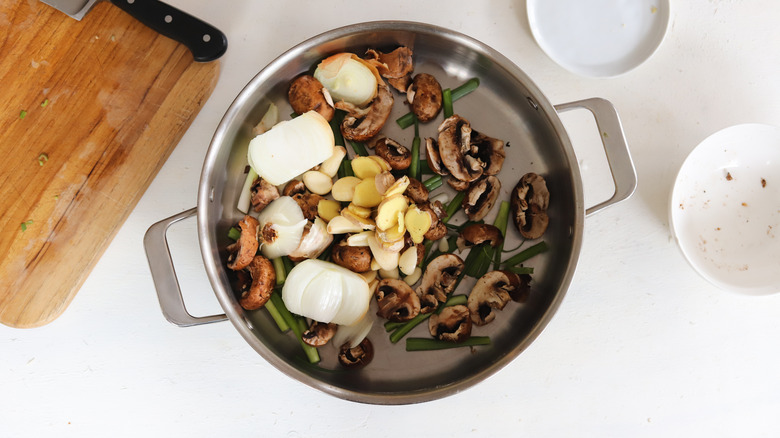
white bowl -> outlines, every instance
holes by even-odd
[[[780,128],[758,124],[745,124],[730,127],[713,134],[697,146],[686,159],[678,174],[671,197],[670,222],[672,233],[687,260],[698,273],[715,285],[727,290],[756,295],[770,294],[780,291]]]
[[[566,69],[576,74],[592,77],[613,77],[629,71],[640,65],[653,54],[664,38],[670,17],[670,5],[668,0],[527,0],[527,12],[531,31],[538,44],[551,59]]]

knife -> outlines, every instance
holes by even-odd
[[[222,32],[211,25],[189,14],[158,0],[108,0],[113,4],[129,14],[142,23],[159,33],[183,44],[192,52],[195,62],[207,62],[219,58],[227,49],[227,38]],[[83,18],[99,0],[40,0],[79,21]]]

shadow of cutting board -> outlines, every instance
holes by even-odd
[[[95,264],[215,87],[219,71],[219,63],[195,63],[189,51],[182,45],[155,33],[106,1],[99,4],[80,22],[35,0],[3,0],[0,9],[0,323],[14,327],[36,327],[50,322],[64,312]]]

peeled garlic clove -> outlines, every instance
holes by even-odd
[[[326,195],[331,191],[332,185],[331,177],[321,171],[311,170],[304,173],[302,177],[303,182],[307,189],[313,193],[319,195]]]
[[[418,262],[417,257],[417,246],[411,246],[406,250],[402,253],[399,259],[399,267],[402,273],[407,276],[412,274],[417,266]]]
[[[269,130],[251,140],[248,150],[248,161],[250,165],[260,176],[273,185],[281,185],[328,159],[333,155],[335,142],[332,129],[326,120],[320,115],[312,110],[294,119],[280,122],[275,125]]]
[[[327,230],[329,234],[336,234],[359,233],[364,231],[361,225],[357,225],[345,217],[340,215],[335,217],[329,221],[327,226]]]
[[[327,175],[332,178],[335,177],[337,173],[343,159],[346,155],[346,149],[342,146],[335,146],[334,150],[333,155],[323,162],[320,166],[319,171]]]
[[[422,275],[422,270],[420,267],[416,267],[413,272],[413,273],[404,277],[404,281],[409,285],[411,286],[415,284],[420,278]]]
[[[369,247],[376,261],[381,269],[388,271],[394,269],[398,266],[399,256],[399,252],[385,250],[375,236],[369,236],[368,239]]]

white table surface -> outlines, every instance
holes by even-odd
[[[288,1],[283,2],[172,0],[172,4],[210,21],[227,34],[230,44],[216,89],[63,316],[44,327],[24,330],[0,327],[0,437],[175,436],[244,436],[319,437],[370,436],[675,436],[777,436],[780,432],[780,295],[757,297],[737,295],[712,287],[689,267],[671,238],[666,205],[676,172],[689,152],[708,135],[733,124],[753,122],[780,125],[780,3],[771,1],[705,0],[673,1],[670,27],[661,48],[642,66],[616,79],[587,79],[568,73],[543,54],[530,34],[523,1]],[[286,49],[307,38],[341,25],[381,19],[397,19],[427,22],[460,31],[496,48],[521,67],[554,104],[595,96],[611,100],[620,112],[638,174],[639,187],[632,199],[587,218],[580,261],[563,305],[539,338],[513,362],[477,386],[442,400],[409,406],[375,406],[342,401],[290,379],[263,360],[227,322],[189,328],[173,327],[161,314],[142,245],[143,234],[152,223],[194,206],[201,165],[211,136],[232,99],[259,70]],[[173,228],[170,237],[189,308],[200,316],[220,311],[202,269],[193,220]],[[574,140],[584,174],[589,204],[605,191],[598,152]]]

